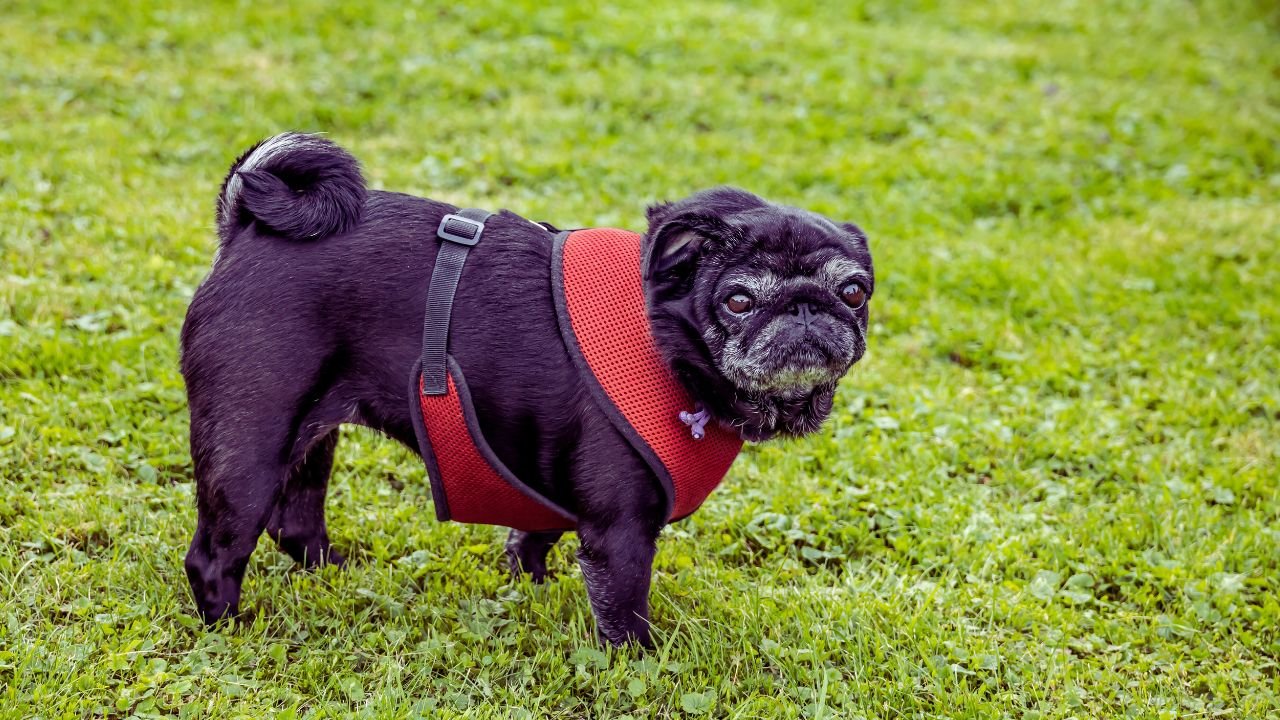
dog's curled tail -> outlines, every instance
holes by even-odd
[[[355,226],[361,218],[367,193],[358,162],[347,152],[332,142],[316,135],[290,132],[270,137],[254,145],[233,163],[218,197],[216,218],[219,235],[223,244],[228,243],[242,228],[255,221],[265,230],[294,241],[318,239],[345,231]]]

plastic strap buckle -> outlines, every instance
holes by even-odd
[[[457,214],[448,214],[443,217],[437,230],[437,235],[442,239],[467,246],[473,246],[477,244],[485,227],[483,221],[479,221]]]

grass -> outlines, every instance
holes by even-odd
[[[0,717],[297,717],[1264,718],[1280,712],[1280,135],[1280,15],[1269,2],[666,3],[622,1],[589,9],[499,2],[440,7],[423,3],[4,3],[0,27]],[[252,141],[285,129],[324,131],[363,159],[373,185],[518,212],[558,224],[642,227],[644,204],[725,181],[863,225],[871,236],[879,272],[869,356],[842,385],[837,412],[818,436],[751,448],[701,512],[664,533],[653,591],[659,650],[646,654],[599,649],[570,539],[553,553],[560,578],[539,588],[502,572],[499,529],[435,523],[421,464],[407,451],[365,431],[346,430],[329,506],[334,541],[355,560],[346,571],[299,572],[265,540],[250,566],[242,625],[216,634],[198,628],[180,562],[196,519],[176,337],[186,303],[210,264],[214,192],[230,160]]]

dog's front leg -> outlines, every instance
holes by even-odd
[[[619,646],[634,642],[651,648],[648,599],[657,537],[660,528],[651,528],[648,523],[620,519],[603,526],[584,524],[579,527],[580,547],[578,557],[601,640]]]
[[[524,573],[528,573],[534,583],[543,583],[549,575],[546,565],[546,559],[549,552],[562,535],[562,531],[527,532],[514,529],[510,531],[505,547],[505,550],[512,575],[517,578]]]

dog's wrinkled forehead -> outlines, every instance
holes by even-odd
[[[733,217],[733,224],[744,241],[728,249],[721,261],[724,271],[721,281],[735,281],[759,285],[760,294],[767,294],[768,286],[780,284],[794,278],[806,278],[824,285],[835,285],[857,280],[869,286],[873,281],[870,257],[864,240],[860,235],[821,216],[801,209],[777,206],[739,213]]]
[[[651,291],[655,298],[685,297],[690,289],[705,302],[705,293],[723,289],[721,281],[738,276],[755,276],[754,283],[764,286],[777,280],[802,279],[821,283],[831,290],[834,283],[841,282],[836,291],[855,280],[870,294],[874,275],[866,237],[858,227],[850,223],[839,222],[800,208],[775,204],[737,188],[723,187],[704,191],[677,202],[656,204],[647,209],[650,226],[644,263],[645,276],[653,280]]]

